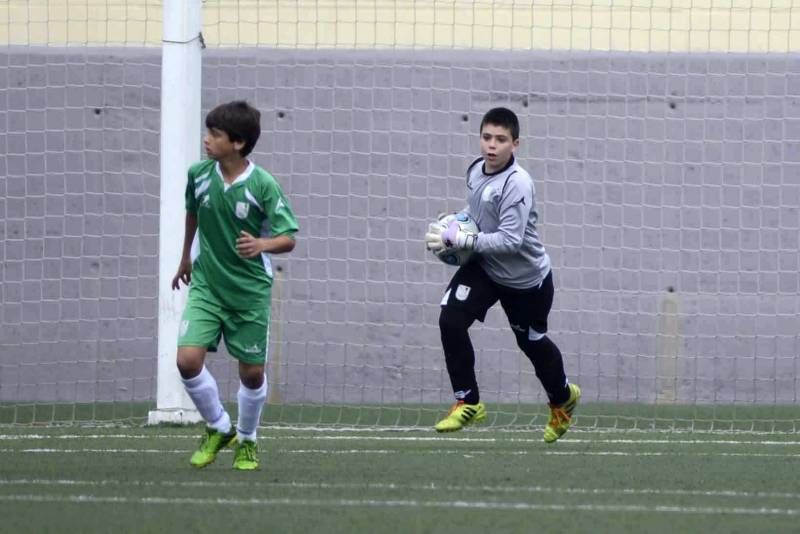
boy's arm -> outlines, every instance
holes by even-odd
[[[245,231],[241,231],[240,236],[236,241],[236,245],[237,251],[241,257],[250,258],[257,256],[262,253],[269,253],[276,254],[289,252],[295,248],[295,240],[293,234],[284,234],[272,237],[264,237],[256,238]]]
[[[495,232],[480,232],[477,236],[461,231],[457,223],[452,223],[442,234],[442,240],[450,247],[473,250],[482,254],[507,254],[517,252],[522,244],[532,201],[532,188],[527,184],[518,179],[508,182],[499,203],[499,226]]]
[[[191,248],[197,229],[198,225],[196,213],[187,212],[185,219],[185,231],[182,255],[182,261],[187,260],[191,261],[190,257],[191,255]]]
[[[508,182],[505,187],[498,206],[499,211],[498,215],[499,223],[497,230],[491,233],[481,233],[475,243],[475,251],[484,254],[503,254],[516,253],[522,245],[530,211],[533,201],[533,188],[530,179],[525,179],[519,176],[514,176]]]
[[[172,281],[172,288],[176,290],[179,289],[181,280],[186,285],[190,284],[192,267],[191,256],[191,248],[196,232],[198,224],[196,214],[188,211],[185,218],[185,232],[182,256],[179,265],[178,271]]]
[[[525,229],[527,224],[530,202],[517,201],[510,205],[501,206],[499,225],[497,231],[490,233],[480,233],[474,245],[475,251],[484,254],[508,254],[517,252],[522,245]]]
[[[261,190],[259,197],[265,217],[269,222],[269,228],[268,235],[253,236],[245,231],[240,232],[240,235],[236,242],[237,251],[241,257],[252,258],[262,253],[278,254],[289,252],[295,248],[295,235],[299,228],[296,218],[289,205],[288,201],[277,182],[271,177]]]

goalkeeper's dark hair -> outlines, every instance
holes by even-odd
[[[512,140],[518,140],[520,130],[519,121],[515,113],[509,109],[502,107],[498,107],[489,110],[483,117],[480,126],[479,132],[482,132],[484,126],[487,124],[498,126],[508,129],[511,134]]]
[[[245,157],[252,152],[261,133],[260,120],[261,113],[245,101],[241,100],[226,103],[219,105],[209,112],[204,123],[208,129],[214,128],[225,132],[232,142],[245,142],[240,152],[241,156]]]

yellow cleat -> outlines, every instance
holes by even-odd
[[[551,444],[565,434],[571,425],[573,413],[581,396],[581,391],[578,385],[574,384],[569,384],[570,395],[567,401],[563,404],[559,406],[549,405],[550,411],[550,417],[547,425],[544,431],[544,441]]]
[[[233,465],[233,469],[240,470],[255,470],[259,468],[259,464],[257,456],[258,447],[256,442],[247,440],[243,440],[240,442],[237,441],[235,448]]]
[[[236,431],[233,427],[229,433],[224,434],[213,429],[207,427],[199,448],[190,458],[190,464],[197,468],[202,468],[214,462],[219,451],[230,445],[236,436]]]
[[[481,422],[486,419],[486,412],[484,403],[480,402],[476,404],[467,404],[462,401],[458,401],[451,409],[448,415],[436,424],[435,428],[437,432],[448,432],[457,431],[468,425]]]

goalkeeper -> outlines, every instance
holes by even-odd
[[[207,132],[203,140],[208,159],[190,166],[185,194],[186,217],[182,259],[171,286],[177,290],[182,282],[191,286],[179,330],[177,365],[186,391],[208,426],[199,448],[191,457],[190,464],[199,468],[212,463],[222,448],[235,445],[233,469],[250,470],[258,468],[256,432],[267,393],[265,372],[273,275],[269,254],[289,252],[295,247],[294,235],[299,227],[278,182],[266,171],[247,158],[260,136],[260,112],[245,102],[235,101],[217,106],[206,117]],[[231,355],[237,359],[240,382],[238,393],[238,418],[235,428],[220,400],[217,383],[204,364],[207,351],[215,351],[222,336]]]
[[[477,235],[462,231],[455,220],[445,228],[437,222],[431,224],[425,237],[427,249],[434,251],[450,248],[474,250],[478,259],[461,266],[450,281],[442,299],[439,325],[446,364],[456,401],[449,414],[434,426],[438,432],[454,431],[486,419],[486,408],[480,397],[474,369],[475,357],[468,330],[475,320],[484,321],[488,309],[499,300],[520,348],[530,360],[549,399],[550,418],[544,430],[544,442],[554,442],[569,429],[573,412],[581,395],[580,387],[567,381],[560,350],[546,335],[548,315],[553,301],[554,289],[550,259],[538,236],[534,184],[528,172],[515,160],[514,153],[519,144],[519,124],[517,116],[507,108],[493,108],[485,114],[480,125],[480,157],[471,164],[466,172],[468,212],[476,221],[481,231]]]

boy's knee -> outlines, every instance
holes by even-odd
[[[263,385],[265,380],[264,367],[263,365],[248,365],[240,363],[239,372],[240,380],[243,385],[249,389],[259,389]]]
[[[205,349],[198,347],[179,347],[177,357],[177,367],[182,378],[189,379],[196,377],[202,371],[204,363]]]
[[[517,345],[524,353],[530,357],[534,356],[541,351],[543,347],[547,344],[545,335],[539,338],[532,339],[526,334],[520,333],[516,333],[516,337]]]
[[[468,330],[471,323],[471,321],[463,311],[453,308],[443,307],[440,314],[439,321],[439,326],[442,334],[449,333],[459,333]]]

